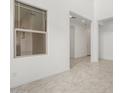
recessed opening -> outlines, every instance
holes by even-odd
[[[70,12],[70,16],[73,16],[71,17],[70,18],[70,66],[71,68],[81,61],[85,60],[85,59],[89,60],[90,63],[91,48],[90,44],[91,42],[91,21],[73,12]]]

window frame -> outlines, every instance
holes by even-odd
[[[13,20],[14,22],[13,21],[14,25],[14,30],[13,35],[14,33],[13,37],[14,35],[13,39],[14,37],[14,58],[21,58],[35,56],[47,55],[48,53],[48,38],[47,25],[47,15],[48,11],[45,9],[41,9],[41,8],[27,3],[18,1],[19,0],[15,0],[14,3],[14,14],[13,12],[14,16]],[[28,29],[18,28],[15,27],[15,19],[16,15],[15,14],[15,10],[16,2],[19,3],[26,5],[39,10],[44,11],[45,11],[46,15],[45,16],[45,31],[39,30]],[[45,34],[45,53],[36,54],[26,55],[17,56],[16,53],[16,33],[17,31],[24,32],[34,33]]]

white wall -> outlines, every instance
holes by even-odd
[[[90,49],[90,36],[89,38],[90,34],[89,36],[90,33],[89,32],[90,26],[88,26],[82,23],[77,21],[78,22],[74,21],[71,21],[71,25],[72,25],[73,25],[73,29],[72,30],[72,26],[71,26],[70,33],[72,37],[70,38],[71,40],[70,41],[72,42],[70,51],[73,51],[71,53],[73,54],[70,54],[74,56],[70,56],[75,58],[84,57],[88,55],[89,55]]]
[[[99,62],[98,58],[99,59],[98,55],[99,57],[99,41],[98,43],[99,38],[97,37],[99,37],[98,32],[99,31],[98,22],[95,20],[93,20],[91,24],[91,62]]]
[[[73,58],[75,57],[75,50],[74,52],[75,46],[75,27],[72,25],[70,25],[70,57]]]
[[[91,24],[87,25],[86,29],[87,33],[87,54],[90,55],[91,55]]]
[[[96,21],[108,18],[113,17],[113,0],[94,0],[94,17],[92,21],[91,31],[92,29],[91,34],[91,61],[94,62],[98,62],[99,54],[99,41],[98,43],[99,37],[98,39],[99,35],[99,33],[98,35],[99,31],[98,22]]]
[[[11,27],[11,66],[11,87],[13,87],[26,83],[39,79],[52,75],[58,73],[62,72],[66,70],[69,70],[69,31],[69,21],[67,7],[63,5],[63,0],[59,1],[60,0],[54,0],[50,1],[46,0],[20,0],[22,1],[29,4],[42,8],[48,10],[48,54],[46,55],[33,56],[27,57],[17,58],[13,58],[13,42],[13,28]],[[13,5],[13,4],[14,3],[10,4]],[[10,15],[13,16],[13,14]],[[12,10],[12,7],[11,8]]]
[[[94,0],[65,0],[68,1],[66,4],[68,3],[69,5],[69,10],[70,10],[75,13],[80,15],[81,16],[85,17],[83,18],[93,19],[94,14],[93,16],[94,8]]]
[[[85,25],[78,25],[77,23],[75,34],[75,58],[83,57],[88,55],[88,52],[87,49],[88,51],[87,46],[87,32],[85,28]]]
[[[100,25],[99,39],[99,55],[100,59],[114,60],[113,59],[113,25],[112,21],[111,21],[104,23],[101,27]]]
[[[11,87],[15,87],[19,85],[23,84],[39,79],[52,75],[58,73],[62,72],[66,70],[69,70],[70,65],[69,62],[70,53],[69,52],[70,48],[69,47],[69,11],[76,11],[83,16],[83,15],[89,17],[87,18],[91,18],[93,17],[92,12],[93,14],[93,7],[92,0],[50,0],[20,0],[20,1],[39,7],[48,10],[48,50],[48,54],[46,55],[33,56],[20,58],[13,58],[14,54],[13,43],[14,43],[13,36],[13,8],[14,4],[13,1],[15,0],[11,0]]]
[[[94,7],[95,11],[94,9],[95,16],[97,19],[98,20],[108,18],[113,16],[113,0],[95,0],[94,5],[95,9]]]

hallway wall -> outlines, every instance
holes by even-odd
[[[75,57],[75,50],[74,52],[75,46],[75,28],[72,24],[70,27],[70,57],[73,58]]]
[[[113,60],[113,22],[111,21],[107,22],[105,22],[101,27],[100,25],[99,39],[99,58],[102,59]]]
[[[90,57],[91,53],[91,25],[87,25],[86,29],[87,33],[87,53]]]
[[[89,36],[90,32],[89,34],[90,29],[89,26],[88,26],[84,24],[79,22],[75,22],[71,21],[71,25],[72,25],[70,29],[71,31],[70,32],[71,36],[70,41],[72,42],[71,45],[71,49],[70,50],[72,54],[69,55],[74,55],[70,57],[74,58],[85,57],[85,56],[90,55],[90,34]]]

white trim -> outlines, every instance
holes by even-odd
[[[26,2],[21,0],[15,0],[15,2],[22,3],[26,5],[28,5],[36,8],[41,10],[46,11],[46,14],[48,10],[46,10],[48,9],[40,6],[39,6],[29,3]]]
[[[14,59],[16,56],[16,51],[17,53],[16,48],[16,38],[17,40],[16,35],[16,31],[14,31]]]
[[[39,33],[44,34],[48,33],[45,31],[41,31],[28,29],[24,29],[16,28],[15,31],[26,32]]]
[[[29,55],[31,54],[27,55],[15,56],[15,59],[19,58],[32,57],[45,56],[49,55],[47,53],[46,51],[45,53],[41,54],[43,53],[37,54],[33,54]]]
[[[17,7],[18,11],[17,9],[18,13],[17,19],[18,19],[17,24],[18,25],[20,26],[20,22],[18,22],[19,21],[21,20],[20,11],[20,7]],[[20,6],[20,3],[19,4]],[[16,7],[15,6],[15,8],[16,8]]]
[[[20,8],[24,8],[35,12],[38,12],[38,13],[45,14],[46,12],[45,10],[39,9],[39,11],[37,9],[32,9],[36,7],[31,6],[30,5],[28,6],[28,5],[24,4],[25,6],[22,5],[20,5],[21,3],[20,2],[17,2],[17,4],[14,4]],[[30,7],[32,7],[31,9]],[[22,3],[23,4],[23,3]],[[27,7],[26,6],[27,6]]]

